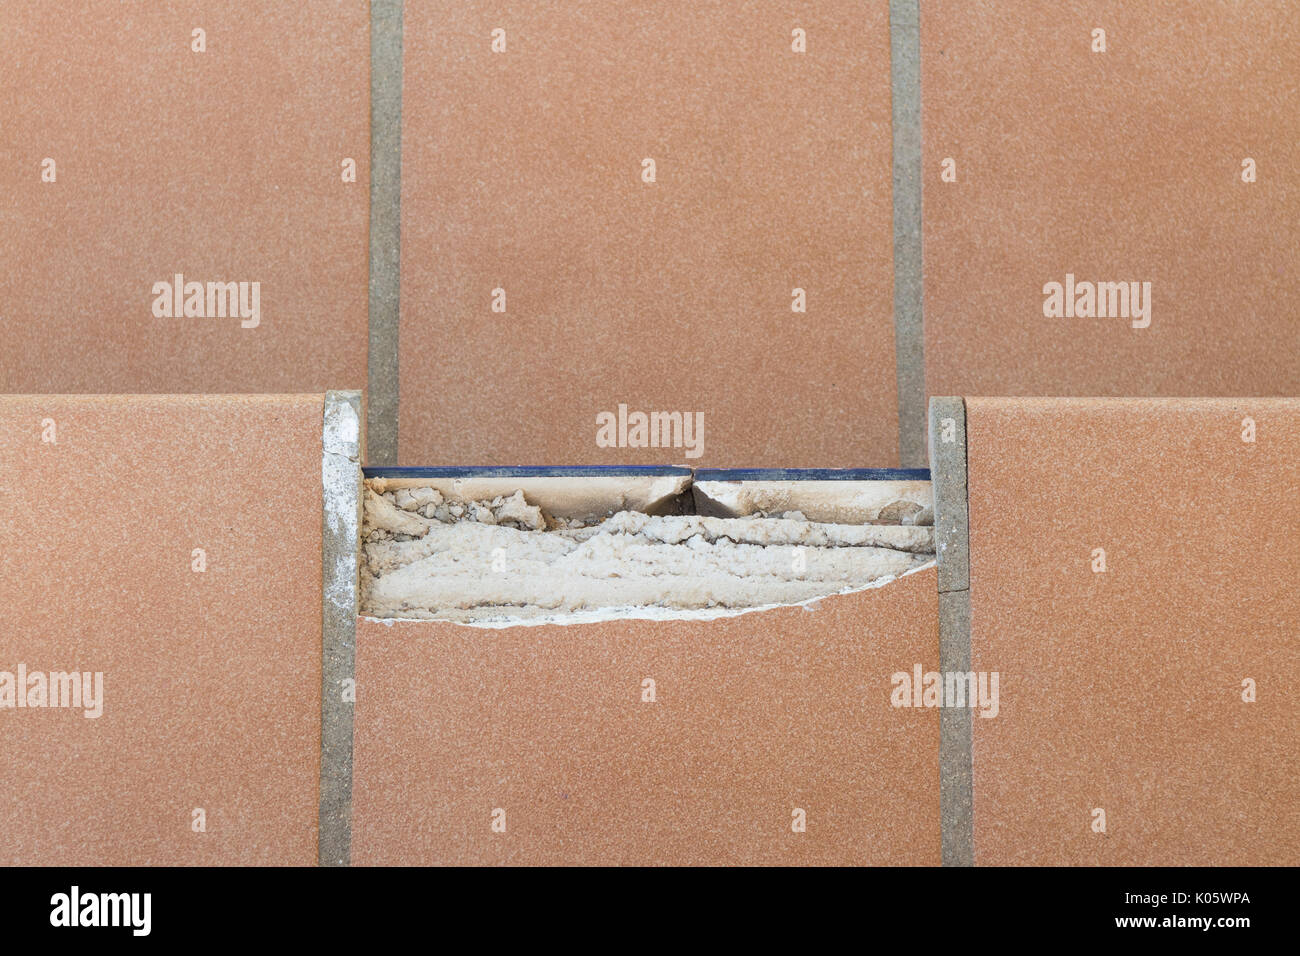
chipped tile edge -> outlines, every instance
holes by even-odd
[[[967,451],[967,425],[965,401],[959,397],[933,397],[929,405],[929,451],[935,506],[935,541],[939,583],[939,668],[941,672],[969,672],[971,665]],[[973,799],[973,715],[968,707],[945,707],[940,710],[940,815],[942,865],[947,866],[974,866]]]
[[[323,866],[350,865],[353,746],[354,683],[348,700],[346,681],[355,681],[355,645],[358,605],[359,541],[362,501],[362,450],[365,446],[361,393],[357,391],[329,391],[324,398],[322,432],[322,633],[320,795],[318,818],[318,863]]]

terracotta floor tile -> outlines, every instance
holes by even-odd
[[[0,272],[0,319],[6,347],[0,352],[0,391],[52,393],[320,391],[366,385],[368,259],[369,75],[368,4],[362,0],[298,3],[265,0],[123,3],[116,0],[84,0],[70,4],[0,3],[0,152],[4,265]],[[157,316],[155,283],[174,283],[178,273],[188,282],[259,282],[257,318]],[[356,162],[356,182],[343,182],[345,158]],[[193,52],[195,29],[204,30],[205,52]],[[43,182],[46,160],[53,160],[55,181]]]
[[[922,5],[925,327],[927,386],[930,395],[1290,395],[1300,393],[1300,363],[1295,362],[1295,314],[1300,305],[1300,28],[1300,6],[1288,0],[1049,3],[1032,0],[928,0]],[[1132,328],[1132,319],[1045,317],[1046,283],[1065,283],[1068,273],[1083,282],[1151,282],[1149,327]],[[941,180],[944,159],[956,160],[956,182]],[[1254,159],[1257,181],[1243,183],[1243,159]],[[1094,28],[1105,30],[1106,53],[1092,51]]]
[[[893,318],[890,63],[887,4],[839,0],[772,5],[754,0],[638,5],[439,1],[406,5],[402,175],[401,462],[411,464],[570,464],[681,463],[696,465],[893,466],[898,458]],[[597,447],[596,414],[629,410],[701,412],[706,420],[703,456],[689,460],[681,448]],[[806,30],[807,53],[792,53],[792,30]],[[794,288],[806,291],[807,313],[792,313]],[[641,181],[646,157],[657,164],[654,185]],[[496,289],[505,290],[505,313],[491,311]],[[497,28],[504,30],[505,53],[491,50]]]
[[[871,590],[823,599],[815,609],[779,608],[708,622],[631,621],[486,629],[435,622],[358,622],[353,863],[678,864],[939,863],[938,712],[891,707],[891,673],[938,663],[936,574],[931,568]],[[655,680],[655,703],[641,702],[643,679]],[[806,811],[806,832],[793,832],[794,810]],[[491,829],[496,810],[504,810],[505,832]]]
[[[102,672],[103,714],[89,720],[77,709],[0,707],[0,863],[69,865],[315,864],[319,776],[321,649],[321,395],[237,397],[0,397],[0,670]],[[203,809],[205,832],[193,831],[195,808]]]
[[[1295,622],[1300,614],[1300,516],[1290,504],[1300,495],[1300,400],[1133,400],[969,399],[968,406],[972,667],[1001,673],[1001,711],[995,719],[974,719],[975,864],[1114,864],[1173,865],[1294,864],[1300,857],[1300,715],[1292,692],[1300,678]],[[1106,832],[1092,831],[1096,809],[1105,811]],[[1257,700],[1243,701],[1245,679],[1255,681]],[[1254,442],[1243,441],[1247,417],[1254,422]]]

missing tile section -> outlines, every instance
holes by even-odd
[[[353,704],[355,700],[355,633],[358,605],[361,450],[365,445],[360,391],[335,391],[326,393],[323,418],[322,487],[323,491],[322,562],[323,576],[320,799],[318,823],[318,861],[326,867],[350,864],[353,737]]]
[[[435,491],[446,499],[463,502],[489,500],[521,491],[528,500],[556,518],[592,520],[605,517],[617,510],[641,511],[650,514],[682,513],[688,509],[692,475],[683,469],[665,469],[663,474],[636,476],[620,474],[582,476],[580,481],[571,476],[542,475],[520,476],[517,469],[477,470],[472,475],[453,468],[441,476],[430,476],[427,469],[411,469],[419,477],[376,477],[368,480],[367,487],[379,493],[398,493],[422,488]],[[400,472],[405,469],[385,469]]]
[[[823,492],[806,499],[817,507],[817,521],[795,509],[771,513],[753,508],[728,516],[676,513],[651,514],[626,507],[622,492],[606,498],[603,514],[589,506],[577,517],[554,513],[520,490],[480,499],[455,498],[431,486],[390,488],[384,479],[369,479],[364,495],[362,606],[364,615],[384,619],[431,619],[489,626],[593,621],[622,618],[707,619],[775,606],[807,603],[830,595],[877,586],[933,563],[933,528],[889,519],[863,520],[854,492],[858,482],[840,482],[845,507],[837,512]],[[581,498],[584,479],[567,479],[571,498]],[[906,511],[914,519],[927,507],[927,496]],[[679,510],[689,507],[690,496],[672,499]]]
[[[729,517],[799,511],[810,521],[858,524],[896,524],[910,526],[928,526],[934,523],[933,496],[930,480],[893,480],[850,482],[836,480],[702,481],[694,482],[692,490],[697,511],[701,514]]]

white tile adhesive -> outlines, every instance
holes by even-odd
[[[528,623],[566,623],[622,617],[707,618],[778,605],[800,604],[833,594],[875,586],[934,562],[933,527],[908,523],[860,523],[861,507],[848,507],[858,522],[811,521],[799,511],[726,517],[685,514],[650,514],[620,508],[607,516],[560,517],[531,502],[521,490],[476,501],[451,499],[434,487],[392,487],[380,479],[366,482],[361,587],[363,615],[384,619],[435,619],[494,626]],[[914,504],[875,521],[925,521]],[[823,501],[820,511],[834,517]]]

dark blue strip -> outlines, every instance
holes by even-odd
[[[486,466],[453,466],[429,467],[385,466],[363,467],[363,475],[368,478],[530,478],[553,477],[639,477],[690,476],[690,468],[667,466],[633,466],[558,466],[554,467]]]
[[[502,478],[579,477],[641,477],[686,476],[693,474],[690,468],[671,466],[629,466],[445,466],[435,467],[379,466],[362,468],[366,478],[458,478],[469,477]],[[931,477],[929,469],[700,469],[693,472],[695,481],[822,481],[831,480],[854,481],[928,481]]]
[[[695,481],[821,481],[832,480],[855,481],[927,481],[932,478],[929,469],[920,468],[916,469],[700,469],[695,472]]]

